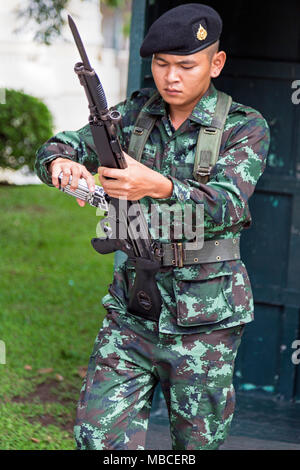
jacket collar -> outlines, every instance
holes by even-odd
[[[190,121],[192,121],[204,126],[210,126],[212,121],[216,106],[217,98],[217,91],[213,84],[211,83],[207,91],[202,98],[198,101],[189,117]],[[163,116],[167,114],[167,105],[159,93],[157,97],[149,106],[145,106],[143,110],[146,114],[147,113],[154,115],[159,115]]]

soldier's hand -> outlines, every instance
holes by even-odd
[[[87,170],[85,166],[73,161],[64,158],[58,157],[50,163],[49,167],[52,177],[52,183],[55,187],[59,188],[58,176],[63,172],[63,176],[61,182],[61,186],[64,187],[69,183],[70,176],[72,176],[70,187],[73,190],[77,189],[79,179],[83,177],[86,181],[90,191],[95,191],[95,182],[93,177],[91,173]],[[82,208],[85,204],[85,202],[77,198],[76,199],[78,203]]]
[[[169,198],[172,194],[173,188],[173,184],[170,179],[142,164],[123,152],[125,158],[128,166],[124,169],[113,169],[99,166],[98,171],[99,179],[105,192],[110,196],[115,198],[132,200],[130,201],[138,200],[146,196],[149,196],[155,198]]]

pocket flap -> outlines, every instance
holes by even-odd
[[[224,291],[230,291],[232,283],[232,275],[222,275],[210,279],[200,280],[174,280],[174,289],[177,307],[177,323],[181,326],[194,326],[217,323],[229,317],[233,314],[233,310],[229,304]]]

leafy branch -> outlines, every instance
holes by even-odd
[[[70,0],[24,0],[21,6],[16,9],[17,18],[23,22],[22,26],[16,29],[16,33],[23,29],[28,23],[33,21],[37,26],[37,30],[34,36],[34,40],[39,43],[50,45],[53,41],[53,40],[61,35],[64,24],[65,26],[64,13],[69,4]],[[123,8],[126,4],[126,0],[101,0],[101,2],[112,8]],[[81,0],[83,3],[89,0]]]

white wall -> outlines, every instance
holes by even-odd
[[[50,46],[40,45],[33,42],[33,27],[16,35],[13,31],[18,23],[14,11],[15,7],[20,4],[20,0],[0,0],[0,87],[5,87],[24,90],[25,92],[41,98],[48,106],[54,117],[55,131],[78,129],[87,123],[88,117],[87,101],[82,87],[73,69],[76,62],[81,61],[68,26],[64,28],[63,37],[56,40],[54,44]],[[74,19],[86,48],[91,64],[95,69],[104,87],[109,105],[113,105],[125,97],[120,95],[120,73],[117,67],[113,50],[102,48],[101,25],[101,16],[99,6],[99,0],[91,0],[85,3],[78,0],[71,0],[68,12]]]

